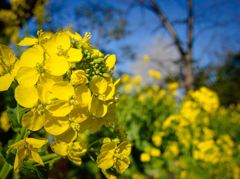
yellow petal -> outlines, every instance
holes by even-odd
[[[67,59],[62,56],[55,56],[53,57],[52,57],[46,60],[46,63],[44,68],[45,68],[48,73],[55,76],[59,76],[63,75],[68,71],[70,67],[68,62]]]
[[[24,159],[26,158],[27,154],[27,153],[24,147],[23,147],[18,150],[17,151],[14,163],[14,172],[17,173],[19,172],[21,166]]]
[[[119,152],[120,153],[123,155],[128,156],[130,155],[131,151],[131,144],[126,141],[124,141],[120,143],[118,147],[120,149]]]
[[[36,88],[34,87],[25,87],[20,85],[16,87],[15,92],[15,98],[18,103],[22,106],[27,108],[31,108],[35,106],[38,102],[38,93]]]
[[[71,44],[70,39],[67,33],[62,31],[63,32],[57,32],[56,34],[52,35],[52,37],[46,41],[43,45],[45,49],[49,55],[57,55],[58,53],[63,51],[63,52],[69,49]]]
[[[68,117],[54,117],[50,115],[46,115],[46,120],[44,126],[45,130],[50,134],[55,135],[59,135],[65,132],[69,127],[69,121]]]
[[[26,141],[28,145],[32,148],[40,149],[41,148],[46,144],[47,144],[47,140],[43,139],[28,138],[26,138]]]
[[[58,99],[68,101],[74,94],[74,90],[73,86],[69,83],[65,81],[61,81],[63,82],[58,82],[53,85],[51,91],[53,95],[53,97]]]
[[[114,141],[109,141],[111,142],[104,143],[101,147],[101,152],[103,152],[113,150],[117,147],[117,143]]]
[[[83,56],[81,49],[70,48],[68,51],[68,61],[71,62],[77,62],[81,61],[81,60]]]
[[[108,107],[104,102],[99,100],[94,96],[93,95],[91,102],[89,106],[89,111],[95,116],[99,118],[104,117],[106,115]]]
[[[23,52],[20,58],[20,66],[31,67],[36,67],[37,64],[42,64],[44,59],[44,52],[41,46],[37,45],[33,46],[34,47],[29,48]]]
[[[36,131],[41,129],[43,127],[44,123],[44,118],[46,118],[42,115],[40,115],[36,112],[31,111],[27,112],[27,113],[23,115],[22,122],[23,127],[25,127],[30,130],[32,131]]]
[[[4,91],[8,90],[8,89],[11,85],[11,84],[14,79],[14,77],[10,74],[8,73],[2,76],[0,76],[0,91]]]
[[[7,46],[5,45],[0,44],[0,52],[1,56],[0,60],[0,64],[8,68],[11,68],[14,64],[16,62],[16,58],[13,51]]]
[[[82,85],[78,86],[75,90],[76,98],[79,103],[80,106],[83,107],[87,107],[91,102],[91,92],[87,86],[85,85]]]
[[[86,120],[87,120],[88,117],[90,113],[89,112],[87,107],[81,108],[83,107],[78,106],[74,108],[71,112],[69,116],[75,123],[80,123]]]
[[[97,166],[102,169],[106,169],[104,170],[111,168],[113,166],[114,162],[113,158],[114,154],[114,150],[109,151],[102,152],[98,155],[97,159],[96,163],[97,161]]]
[[[51,149],[57,154],[61,156],[67,156],[68,152],[67,154],[68,146],[68,144],[64,142],[59,142],[55,143],[51,145]]]
[[[66,32],[69,36],[71,38],[78,41],[82,40],[82,36],[78,33],[76,31],[74,35],[72,32],[68,31],[67,31]]]
[[[23,86],[30,87],[34,86],[37,82],[39,78],[40,74],[38,72],[36,68],[28,67],[21,67],[18,71],[16,78],[19,84]]]
[[[45,165],[44,164],[38,152],[33,150],[31,150],[31,156],[33,160],[37,163],[41,165]]]
[[[83,85],[87,83],[88,81],[87,76],[86,78],[86,74],[84,70],[76,70],[72,72],[71,79],[71,84],[74,85]]]
[[[116,55],[109,55],[106,60],[105,63],[106,66],[108,70],[112,70],[113,69],[116,62]]]
[[[123,157],[118,159],[117,158],[116,164],[115,164],[117,172],[121,174],[122,173],[127,169],[130,163],[130,161],[127,157]]]
[[[71,127],[69,127],[68,130],[67,130],[63,133],[57,136],[56,137],[57,140],[60,141],[67,143],[73,142],[77,137],[77,131],[76,131]]]
[[[52,87],[55,83],[55,82],[49,75],[49,78],[45,79],[46,78],[41,78],[41,80],[38,84],[38,88],[39,98],[42,104],[49,104],[53,98],[53,96],[51,92]]]
[[[47,107],[46,107],[49,112],[54,116],[59,117],[63,117],[69,114],[73,108],[74,107],[70,105],[68,101],[57,100],[55,101],[51,104],[47,105]]]
[[[97,75],[93,77],[90,83],[90,88],[93,93],[98,94],[102,94],[106,91],[107,87],[108,84],[106,79],[100,76],[97,76]]]
[[[93,116],[89,116],[88,119],[87,119],[80,123],[80,132],[85,132],[83,131],[87,130],[91,133],[94,133],[98,131],[102,127],[104,123],[104,119],[102,118],[94,118]]]
[[[115,85],[113,83],[109,83],[105,92],[104,93],[104,94],[98,96],[98,100],[99,99],[103,101],[107,101],[113,99],[113,98],[115,94]]]
[[[24,39],[20,41],[17,45],[22,46],[30,46],[34,45],[38,43],[38,39],[33,37],[25,37]]]
[[[10,149],[14,149],[12,148],[19,150],[21,149],[19,148],[23,148],[25,144],[25,140],[23,140],[25,139],[21,140],[9,146]]]

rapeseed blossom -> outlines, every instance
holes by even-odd
[[[29,138],[27,137],[10,146],[10,149],[16,149],[17,151],[14,164],[14,172],[18,172],[20,169],[21,165],[25,158],[28,158],[33,160],[37,163],[41,165],[45,165],[44,164],[38,152],[38,150],[44,146],[47,142],[47,140],[41,139]]]
[[[38,152],[41,147],[46,144],[50,145],[53,152],[62,157],[66,157],[76,165],[82,165],[81,157],[90,151],[91,147],[89,147],[87,143],[83,144],[80,140],[84,134],[91,135],[100,130],[102,126],[114,129],[118,126],[114,110],[117,99],[116,93],[120,80],[112,78],[112,73],[117,59],[115,54],[109,54],[105,55],[89,43],[91,37],[91,33],[86,33],[83,37],[77,33],[73,33],[67,30],[63,30],[55,33],[39,31],[36,37],[27,37],[20,41],[18,45],[28,47],[21,53],[19,61],[16,57],[11,49],[4,45],[0,45],[0,91],[7,90],[13,81],[16,81],[13,86],[14,96],[18,106],[16,111],[18,114],[18,119],[22,126],[22,131],[27,130],[27,137],[32,133],[47,136],[49,140],[42,140],[25,137],[11,146],[10,149],[17,149],[14,167],[14,171],[18,173],[24,159],[32,159],[40,165],[44,164]],[[118,173],[124,172],[128,167],[130,162],[128,158],[131,150],[131,145],[125,140],[117,142],[111,141],[114,146],[111,164],[106,167],[103,160],[105,159],[104,147],[102,147],[99,156],[97,156],[97,165],[103,169],[115,168]],[[4,115],[1,119],[1,126],[7,131],[7,125]],[[108,157],[112,151],[108,151]]]
[[[119,173],[123,173],[128,167],[130,163],[130,161],[128,158],[129,154],[130,156],[131,148],[131,144],[130,144],[126,141],[119,143],[119,141],[108,139],[110,138],[105,138],[104,141],[97,159],[97,163],[98,167],[104,170],[106,170],[112,167],[116,169]]]

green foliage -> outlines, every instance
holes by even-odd
[[[239,157],[240,141],[238,137],[240,135],[239,131],[240,127],[240,105],[234,105],[227,107],[220,106],[218,98],[215,92],[203,87],[195,91],[191,91],[185,96],[181,96],[176,88],[170,88],[177,85],[170,84],[165,88],[151,84],[143,85],[134,83],[134,78],[125,80],[126,82],[122,88],[123,93],[120,97],[119,103],[117,107],[118,116],[127,132],[129,138],[133,145],[131,166],[122,178],[197,178],[201,179],[220,178],[239,178]]]

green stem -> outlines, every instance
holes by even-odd
[[[41,156],[42,160],[45,161],[51,160],[56,158],[60,158],[59,155],[58,155],[54,153],[50,153],[52,154],[48,154],[44,156]]]
[[[17,136],[15,140],[15,143],[20,140],[23,139],[27,131],[27,129],[23,127],[22,127],[19,134]]]
[[[60,159],[61,157],[54,153],[50,153],[52,154],[46,154],[48,155],[41,156],[41,158],[45,164],[46,164],[54,160],[54,161]],[[29,164],[33,164],[36,162],[33,160],[29,160],[31,161],[24,161]]]
[[[3,179],[7,178],[7,177],[9,173],[12,169],[12,166],[6,162],[5,162],[0,172],[0,178]]]

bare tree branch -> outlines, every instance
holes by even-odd
[[[146,8],[150,9],[151,10],[155,13],[157,14],[160,19],[160,20],[165,28],[172,38],[173,39],[176,46],[181,56],[185,56],[186,54],[186,53],[183,48],[179,37],[178,36],[174,28],[170,22],[154,0],[149,0],[150,4],[148,7],[146,4],[142,3],[143,4],[144,4]]]

